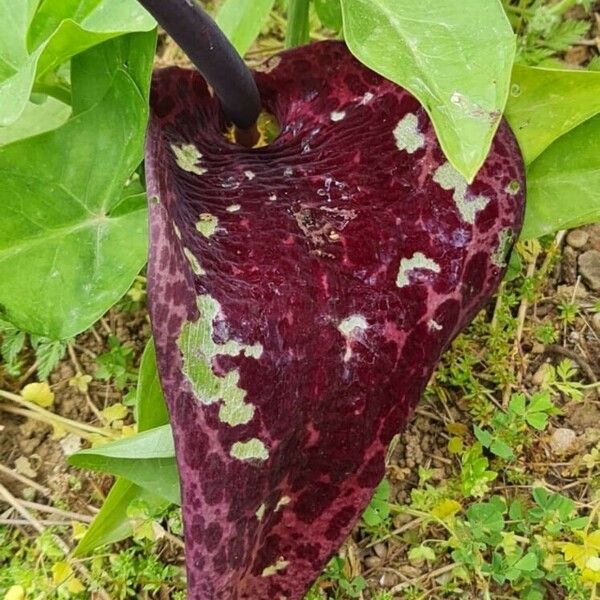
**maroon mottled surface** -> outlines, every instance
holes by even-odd
[[[326,42],[290,51],[271,61],[256,75],[266,108],[277,116],[282,128],[280,137],[268,147],[248,150],[230,143],[222,136],[219,107],[196,72],[178,69],[161,70],[154,77],[147,158],[149,196],[161,199],[150,203],[151,238],[149,296],[161,378],[170,408],[182,485],[190,600],[299,600],[350,531],[384,473],[384,455],[388,442],[406,423],[443,350],[495,291],[504,271],[495,258],[502,230],[519,231],[523,209],[523,167],[514,137],[502,123],[490,156],[467,195],[467,202],[482,194],[490,200],[477,214],[474,227],[463,220],[450,190],[443,190],[432,177],[444,160],[427,115],[410,94],[359,65],[341,43]],[[239,370],[239,384],[256,410],[249,424],[232,427],[218,420],[219,403],[205,406],[194,397],[184,376],[177,340],[183,321],[197,321],[196,295],[211,294],[223,307],[214,325],[220,343],[229,340],[264,346],[261,357],[219,356],[212,363],[219,377],[234,368]],[[407,113],[415,113],[427,144],[411,154],[398,148],[392,131]],[[200,176],[178,168],[169,145],[193,142],[203,156],[198,164],[207,171]],[[270,452],[267,460],[240,461],[229,456],[233,443],[260,438]],[[418,268],[406,274],[411,285],[396,286],[401,261],[419,252],[439,264],[439,271]],[[194,227],[203,212],[218,216],[219,227],[210,239],[199,234]],[[360,314],[369,325],[346,338],[337,327],[345,318]],[[182,241],[195,255],[207,274],[196,277],[182,253]],[[262,576],[264,569],[280,561],[288,563],[272,576]],[[511,180],[521,184],[517,194],[505,191]],[[342,120],[331,120],[332,111],[346,114]],[[261,521],[256,514],[262,503],[266,507]],[[289,504],[277,507],[281,498],[288,496]],[[239,203],[237,213],[225,210]]]

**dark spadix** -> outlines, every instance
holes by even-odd
[[[171,415],[182,487],[189,594],[190,600],[299,600],[350,531],[384,473],[384,457],[389,440],[405,426],[443,350],[492,295],[503,276],[507,254],[521,226],[524,201],[523,164],[514,138],[505,123],[500,126],[488,160],[471,186],[445,159],[426,113],[409,93],[358,64],[342,43],[324,41],[271,57],[255,74],[265,109],[278,118],[282,134],[269,146],[249,150],[229,142],[223,133],[227,120],[198,72],[173,68],[155,73],[147,151],[151,233],[149,296],[160,374]]]

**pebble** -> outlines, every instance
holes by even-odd
[[[561,275],[565,283],[572,285],[577,281],[577,253],[571,246],[565,246],[563,250],[561,262]]]
[[[597,332],[600,333],[600,312],[598,312],[593,315],[592,320],[592,325]]]
[[[563,301],[572,302],[578,300],[584,299],[587,295],[584,286],[580,285],[576,286],[570,285],[559,285],[557,288],[557,296],[559,300]]]
[[[535,342],[532,347],[531,353],[536,354],[542,354],[545,352],[545,348],[544,344],[537,342]]]
[[[549,363],[543,363],[537,370],[534,374],[532,378],[532,383],[537,386],[539,386],[543,384],[545,380],[546,375],[549,368]]]
[[[384,572],[379,581],[380,586],[386,588],[390,588],[394,586],[398,583],[398,576],[394,574],[389,572]]]
[[[569,232],[567,236],[566,241],[568,245],[575,249],[580,249],[584,247],[587,243],[589,239],[589,234],[585,231],[580,229],[576,229]]]
[[[564,455],[571,450],[578,435],[572,429],[564,428],[557,428],[552,434],[549,441],[549,446],[554,455]]]
[[[380,566],[382,561],[379,557],[375,556],[369,556],[364,559],[364,561],[365,565],[369,568],[375,568]]]
[[[595,291],[600,291],[600,251],[596,250],[589,250],[579,256],[578,265],[579,263],[579,271],[582,277],[591,289]]]
[[[378,557],[383,558],[387,555],[387,548],[385,544],[381,543],[376,543],[373,548],[375,553]]]

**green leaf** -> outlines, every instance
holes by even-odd
[[[146,210],[142,209],[113,215],[112,210],[120,202],[123,185],[141,160],[147,113],[147,94],[155,44],[155,33],[125,36],[78,56],[73,60],[72,73],[74,98],[85,96],[87,110],[73,115],[68,122],[56,130],[0,148],[0,281],[0,302],[7,318],[19,328],[55,339],[71,337],[90,326],[125,293],[146,260],[147,240]],[[92,104],[89,100],[91,81],[100,94]],[[110,85],[97,87],[110,75]]]
[[[512,459],[514,455],[513,451],[509,445],[502,440],[496,439],[491,443],[490,447],[490,451],[497,456],[503,459],[507,460]]]
[[[338,32],[342,30],[343,25],[341,4],[340,0],[314,0],[314,7],[318,17],[322,24],[324,26],[333,31]]]
[[[153,511],[160,509],[165,503],[165,499],[123,478],[119,478],[114,484],[96,517],[74,551],[76,555],[84,555],[103,545],[116,542],[131,536],[134,532],[131,520],[128,516],[129,507],[134,502],[141,500],[145,501]],[[169,420],[156,369],[156,361],[153,341],[151,338],[145,348],[140,365],[137,389],[138,429],[141,432],[169,424]]]
[[[53,98],[47,98],[47,100],[41,104],[35,104],[31,102],[27,102],[23,112],[17,120],[7,127],[0,127],[0,146],[22,139],[50,131],[59,127],[65,123],[69,118],[71,114],[71,107]]]
[[[513,565],[517,570],[529,572],[533,571],[537,568],[538,564],[538,560],[536,554],[533,552],[528,552]]]
[[[35,79],[41,80],[55,68],[77,54],[103,42],[128,32],[149,31],[155,27],[155,22],[135,0],[45,0],[36,11],[39,0],[0,0],[0,126],[6,126],[17,120],[25,108]]]
[[[142,431],[154,428],[169,423],[169,418],[157,370],[155,349],[153,339],[150,339],[147,344],[142,357],[140,365],[136,399],[138,430]]]
[[[600,219],[600,115],[597,115],[561,137],[530,165],[527,178],[528,184],[528,200],[523,231],[521,235],[521,239],[531,239],[563,229],[568,229],[596,221]]]
[[[408,559],[412,562],[433,561],[437,558],[433,549],[423,544],[411,549],[408,554]]]
[[[475,436],[478,440],[484,447],[489,448],[491,444],[493,439],[491,433],[483,429],[476,425],[474,425],[474,432]]]
[[[0,127],[11,124],[20,116],[24,109],[32,89],[36,66],[41,50],[30,54],[27,47],[26,40],[27,31],[35,11],[40,0],[0,0]]]
[[[521,416],[525,415],[526,407],[526,400],[524,394],[514,394],[511,398],[509,405],[509,411],[517,415]]]
[[[41,380],[47,379],[50,374],[58,364],[64,355],[68,345],[64,341],[49,340],[41,338],[35,348],[38,378]]]
[[[548,421],[548,415],[544,413],[540,412],[538,413],[534,413],[526,415],[526,420],[529,425],[540,431],[544,430],[547,425]]]
[[[81,450],[72,456],[77,457],[94,457],[98,456],[117,459],[131,459],[148,460],[174,457],[175,453],[172,433],[170,425],[164,425],[110,443],[88,449]],[[91,458],[81,460],[92,460]]]
[[[516,65],[513,70],[511,92],[507,103],[505,115],[517,137],[526,163],[529,164],[556,140],[582,123],[600,112],[600,73],[572,70],[559,70],[535,68]]]
[[[241,55],[243,56],[255,41],[268,18],[273,7],[275,0],[225,0],[218,13],[216,19],[217,23]]]
[[[486,158],[508,96],[511,71],[516,48],[514,35],[499,0],[466,0],[460,3],[453,0],[342,0],[345,39],[352,53],[368,67],[406,88],[419,99],[431,117],[443,149],[450,162],[470,182]]]
[[[173,503],[180,503],[179,480],[171,429],[168,424],[105,445],[80,451],[69,457],[69,463],[77,467],[112,474],[126,479]]]
[[[383,523],[388,517],[390,513],[389,497],[391,488],[387,479],[383,479],[375,490],[371,501],[365,510],[362,516],[364,523],[371,527],[374,527]]]
[[[164,499],[124,479],[118,479],[114,484],[104,502],[100,511],[74,550],[74,556],[83,556],[104,545],[114,543],[129,537],[134,533],[132,521],[127,514],[127,510],[132,503],[141,500],[145,501],[153,511],[161,509],[166,503]]]
[[[533,395],[529,404],[528,408],[528,412],[546,412],[550,411],[555,408],[552,402],[550,394],[547,390],[544,392],[538,393]]]

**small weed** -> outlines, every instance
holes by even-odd
[[[4,368],[9,376],[17,377],[22,373],[20,356],[27,346],[27,334],[7,322],[0,319],[0,359],[3,363]],[[58,341],[31,334],[30,339],[31,347],[34,351],[37,374],[40,380],[46,380],[64,355],[68,344],[68,340]]]
[[[137,371],[133,366],[134,354],[133,348],[121,344],[115,336],[110,336],[108,340],[109,351],[97,357],[97,362],[98,366],[95,372],[95,378],[105,380],[114,380],[116,387],[121,390],[136,382],[137,376]]]
[[[543,344],[548,345],[555,343],[557,340],[557,333],[551,323],[547,323],[535,329],[535,336],[538,341]]]
[[[579,312],[579,308],[576,304],[571,302],[563,301],[558,305],[559,319],[563,325],[567,326],[573,324]]]

